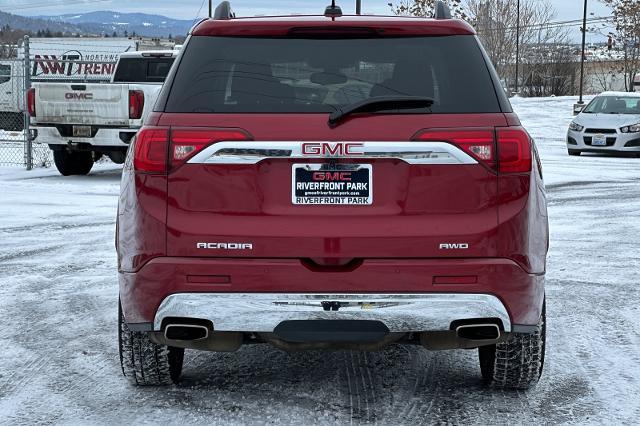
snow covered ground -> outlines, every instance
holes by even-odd
[[[50,168],[30,172],[0,167],[0,423],[70,423],[93,424],[146,423],[222,424],[233,423],[353,423],[408,423],[523,424],[556,423],[593,424],[628,424],[640,422],[640,268],[638,236],[640,232],[640,159],[595,156],[567,157],[563,140],[571,115],[572,98],[514,99],[514,106],[536,140],[544,162],[552,230],[552,243],[547,273],[548,347],[544,376],[535,390],[528,392],[504,392],[487,389],[481,384],[476,351],[429,352],[418,347],[395,346],[381,352],[315,352],[288,354],[267,346],[246,347],[233,354],[188,353],[182,384],[167,389],[138,389],[129,386],[121,376],[116,345],[117,286],[113,237],[119,178],[119,167],[103,163],[88,177],[63,177]]]

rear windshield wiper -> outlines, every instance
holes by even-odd
[[[370,112],[397,109],[405,109],[428,108],[434,103],[433,99],[428,97],[410,96],[378,96],[354,103],[337,109],[329,115],[328,125],[332,128],[338,126],[344,118],[351,114],[362,112]]]

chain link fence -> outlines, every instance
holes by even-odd
[[[17,57],[0,59],[0,166],[20,166],[29,168],[33,166],[34,155],[33,148],[28,141],[28,120],[24,112],[25,108],[25,94],[28,87],[28,77],[25,78],[28,62],[26,55],[21,58]],[[48,161],[48,150],[37,149],[36,162],[46,165]]]

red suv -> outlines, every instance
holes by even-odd
[[[118,215],[117,242],[120,289],[119,343],[123,372],[136,385],[168,384],[179,379],[185,349],[234,351],[244,344],[269,343],[283,350],[348,348],[374,351],[392,343],[419,344],[430,350],[478,348],[482,376],[496,387],[525,389],[538,381],[544,361],[545,331],[544,286],[548,233],[545,193],[540,163],[533,141],[520,124],[472,27],[452,18],[439,1],[435,20],[404,17],[343,16],[337,6],[318,16],[235,18],[224,2],[214,18],[201,21],[192,30],[165,83],[153,113],[131,143],[124,169]]]

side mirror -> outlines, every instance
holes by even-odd
[[[576,115],[580,114],[585,107],[587,105],[584,103],[577,103],[573,105],[573,115]]]

